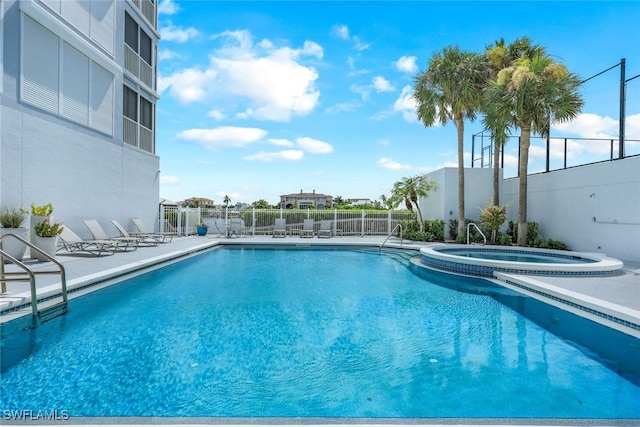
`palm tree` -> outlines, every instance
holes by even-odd
[[[437,183],[422,175],[420,175],[413,177],[405,177],[400,181],[394,183],[391,196],[388,200],[396,207],[404,201],[406,208],[413,213],[413,207],[415,204],[418,214],[420,231],[423,229],[423,219],[420,207],[418,201],[420,197],[428,197],[428,192],[437,190]]]
[[[520,142],[519,173],[519,209],[517,245],[526,247],[527,215],[527,185],[528,159],[531,131],[544,137],[549,135],[551,121],[562,122],[575,118],[579,113],[583,104],[582,98],[579,93],[580,81],[576,74],[570,73],[564,65],[553,61],[550,57],[544,54],[537,54],[531,59],[523,57],[517,60],[510,66],[501,70],[495,79],[490,82],[487,91],[486,120],[495,135],[506,134],[508,130],[516,127],[521,129]]]
[[[525,58],[532,59],[537,55],[545,55],[545,50],[543,46],[532,44],[531,40],[526,36],[515,40],[507,46],[503,37],[485,48],[485,54],[487,58],[491,79],[495,79],[499,71],[512,65],[520,58]],[[506,133],[494,134],[493,131],[491,137],[494,142],[493,163],[493,206],[499,206],[499,173],[500,151],[506,142],[507,137]],[[505,126],[494,125],[492,129],[488,127],[485,116],[485,127],[491,131],[494,129],[503,129]]]
[[[223,199],[223,203],[225,204],[225,207],[228,207],[231,202],[231,198],[227,195],[225,195]]]
[[[414,79],[414,98],[417,102],[417,116],[426,127],[453,121],[457,129],[458,157],[458,234],[464,233],[464,220],[465,216],[464,195],[464,119],[474,121],[477,113],[482,107],[483,89],[486,85],[488,68],[486,56],[460,50],[458,47],[445,47],[442,51],[434,54],[430,60],[427,70],[417,75]]]

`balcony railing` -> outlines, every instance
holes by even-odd
[[[128,144],[149,152],[154,153],[155,152],[154,133],[153,131],[145,127],[126,117],[123,117],[123,141]]]
[[[153,68],[142,59],[132,48],[125,44],[125,69],[131,73],[150,89],[154,89]]]

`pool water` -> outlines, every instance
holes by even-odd
[[[66,410],[70,416],[241,417],[469,417],[640,418],[640,381],[614,372],[625,369],[614,360],[602,360],[590,351],[550,332],[497,300],[527,300],[484,280],[415,272],[403,255],[373,251],[243,249],[217,249],[70,301],[70,313],[33,330],[25,329],[27,318],[1,325],[1,409]],[[580,326],[588,336],[590,324],[582,322]],[[637,349],[640,340],[629,339]]]
[[[500,251],[491,249],[487,250],[477,249],[439,249],[438,252],[464,257],[502,261],[522,262],[527,263],[548,263],[571,264],[577,264],[592,263],[596,261],[587,258],[572,256],[561,256],[553,254],[527,252],[523,251],[509,250]]]

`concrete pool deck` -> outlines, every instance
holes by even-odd
[[[138,270],[179,258],[219,245],[232,245],[247,244],[307,246],[314,245],[379,247],[385,240],[387,236],[351,236],[327,238],[301,238],[297,237],[275,238],[268,236],[257,236],[230,238],[189,236],[176,238],[171,242],[152,247],[141,247],[133,251],[98,257],[86,255],[58,253],[57,258],[65,267],[68,290],[83,288],[93,283],[119,279]],[[555,303],[566,309],[568,304],[597,311],[632,324],[632,329],[624,331],[640,338],[640,291],[640,265],[626,262],[622,274],[602,277],[583,277],[531,276],[502,273],[496,283],[531,296],[540,298],[540,294],[551,295]],[[0,295],[0,311],[4,314],[0,320],[6,321],[31,312],[31,308],[25,306],[31,299],[28,283],[8,282],[7,287],[8,293]],[[37,278],[38,299],[60,292],[59,275],[45,275]],[[385,243],[385,248],[401,248],[418,250],[433,243],[414,242],[392,238]],[[25,262],[35,271],[51,270],[53,263],[29,261]],[[8,264],[5,270],[16,271],[15,266]]]

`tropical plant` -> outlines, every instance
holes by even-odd
[[[228,207],[231,202],[231,198],[227,195],[225,195],[223,199],[223,204],[224,202],[225,207]]]
[[[37,223],[34,228],[35,228],[35,232],[37,236],[44,237],[54,237],[60,234],[63,230],[62,223],[55,223],[51,224],[46,219],[45,221]]]
[[[24,210],[20,209],[12,208],[4,208],[0,213],[0,225],[4,228],[20,228],[22,224],[25,220],[27,216]]]
[[[394,183],[390,200],[393,200],[392,206],[395,207],[404,202],[405,206],[409,211],[413,212],[413,206],[417,208],[419,222],[421,232],[423,227],[423,219],[421,210],[419,204],[419,197],[428,197],[428,192],[437,190],[437,186],[436,182],[431,180],[422,174],[414,177],[405,177],[400,181]]]
[[[491,243],[496,243],[497,234],[499,229],[505,221],[507,213],[506,206],[489,205],[481,210],[480,219],[484,228],[491,232]]]
[[[485,56],[461,50],[457,47],[448,46],[440,52],[436,52],[429,61],[428,69],[414,77],[414,98],[417,102],[417,116],[426,127],[453,121],[457,129],[458,179],[458,211],[459,227],[464,223],[464,123],[465,119],[473,121],[481,109],[483,97],[483,90],[486,85],[488,69]],[[463,230],[459,228],[458,233],[462,234]]]
[[[542,55],[545,51],[542,46],[533,44],[528,37],[520,37],[507,46],[503,37],[485,48],[485,53],[488,63],[490,78],[495,79],[501,70],[514,64],[518,59],[523,58],[533,59],[537,55]],[[499,205],[499,189],[500,181],[499,176],[500,168],[498,167],[500,160],[500,152],[507,140],[506,132],[496,134],[493,132],[500,132],[506,126],[494,126],[494,129],[490,129],[494,147],[493,148],[493,205]]]
[[[257,209],[266,209],[270,208],[270,207],[269,203],[265,200],[264,199],[260,199],[258,200],[253,202],[253,207]]]
[[[50,216],[53,212],[54,209],[52,204],[51,203],[45,204],[47,205],[36,206],[34,202],[31,205],[31,209],[30,211],[31,215],[42,216]]]
[[[551,122],[563,122],[578,116],[584,101],[579,93],[580,81],[576,75],[569,72],[563,64],[557,63],[544,54],[538,54],[531,59],[522,57],[515,61],[513,65],[503,69],[499,72],[496,79],[490,81],[487,91],[487,100],[485,108],[485,125],[495,135],[506,135],[507,131],[516,127],[520,129],[519,188],[518,236],[517,241],[518,246],[526,246],[527,214],[527,178],[531,131],[544,137],[549,135]]]

